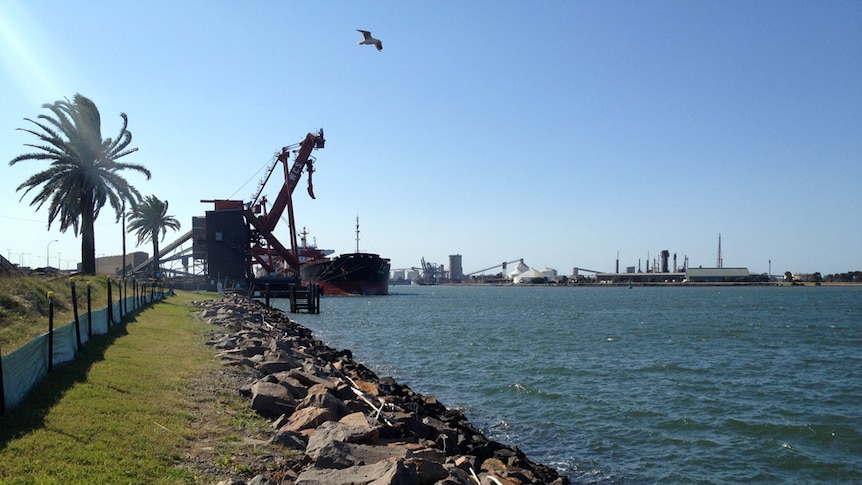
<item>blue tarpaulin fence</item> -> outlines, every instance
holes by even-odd
[[[19,406],[29,393],[49,373],[49,334],[45,333],[35,338],[16,350],[2,357],[0,367],[2,371],[3,397],[3,411],[8,412]],[[128,310],[136,309],[145,304],[159,300],[170,293],[160,288],[155,291],[143,292],[139,295],[127,296],[113,303],[110,308],[106,307],[79,315],[78,319],[81,345],[85,345],[93,336],[107,334],[110,328],[111,322],[120,322]],[[53,339],[51,363],[57,365],[74,360],[78,350],[78,339],[76,329],[76,323],[73,321],[53,330]]]

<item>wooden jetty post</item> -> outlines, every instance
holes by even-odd
[[[267,306],[271,306],[271,299],[276,298],[288,298],[290,303],[289,309],[290,313],[308,312],[309,313],[320,313],[320,296],[323,294],[320,285],[312,284],[306,286],[296,283],[265,281],[255,281],[250,286],[249,295],[253,298],[261,298]]]
[[[320,309],[320,295],[321,293],[320,286],[313,284],[306,286],[292,284],[289,291],[290,305],[290,309],[291,313],[298,313],[303,310],[309,313],[319,313]]]

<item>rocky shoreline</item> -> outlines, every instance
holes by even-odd
[[[223,364],[249,374],[251,383],[236,390],[248,397],[254,410],[271,421],[273,430],[268,444],[282,446],[301,457],[278,477],[257,476],[247,482],[233,478],[221,481],[218,485],[265,484],[314,485],[364,484],[383,485],[473,485],[570,484],[569,480],[547,466],[531,462],[521,450],[488,439],[472,425],[460,411],[447,408],[433,397],[418,394],[389,377],[379,377],[366,367],[354,361],[349,350],[336,351],[314,338],[310,330],[289,319],[284,313],[249,299],[233,296],[225,299],[194,302],[201,310],[198,314],[204,322],[218,326],[208,344],[216,348]]]

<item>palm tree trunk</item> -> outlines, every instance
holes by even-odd
[[[82,263],[82,273],[85,275],[95,275],[96,273],[94,222],[94,203],[91,195],[85,197],[84,206],[81,215],[81,223],[82,253],[81,257]]]
[[[160,259],[159,254],[159,250],[158,233],[156,232],[153,237],[153,245],[154,253],[152,266],[153,270],[153,278],[157,278],[159,271],[159,261]]]

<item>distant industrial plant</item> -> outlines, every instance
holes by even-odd
[[[570,275],[560,275],[556,269],[550,268],[539,270],[526,265],[523,258],[514,259],[497,265],[465,274],[462,267],[462,256],[458,254],[450,255],[448,271],[444,265],[426,261],[423,256],[420,260],[420,266],[394,269],[390,273],[390,284],[432,285],[437,284],[496,284],[579,283],[611,284],[680,283],[757,283],[770,281],[771,276],[764,274],[751,274],[747,267],[724,267],[721,249],[721,234],[718,243],[718,253],[715,267],[689,267],[688,257],[684,256],[680,265],[676,253],[661,249],[658,258],[651,259],[647,255],[645,269],[639,259],[637,266],[627,266],[624,271],[620,270],[619,253],[616,260],[614,272],[606,272],[574,267]]]

